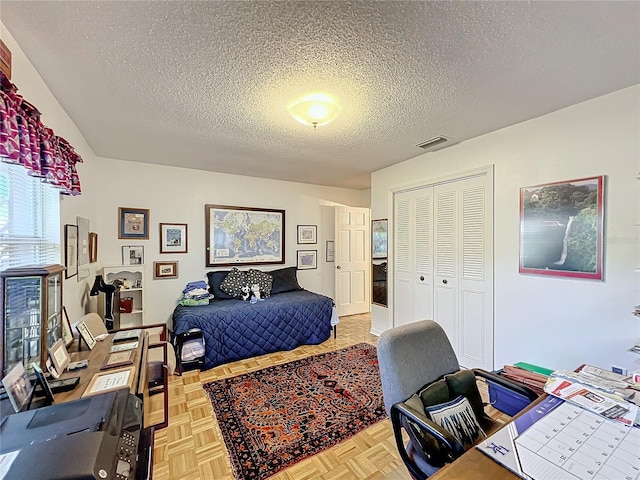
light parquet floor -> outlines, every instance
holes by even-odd
[[[210,403],[202,387],[207,382],[338,349],[361,342],[376,344],[377,337],[370,334],[370,314],[341,317],[336,340],[332,337],[320,345],[300,347],[292,351],[275,353],[228,364],[204,372],[194,371],[170,377],[169,392],[169,426],[155,433],[153,480],[234,480],[225,445]],[[272,477],[273,480],[410,480],[409,476],[397,452],[390,421],[385,419],[342,443],[306,460],[302,461]],[[161,395],[152,396],[152,417],[159,415]],[[496,411],[495,418],[503,415]]]

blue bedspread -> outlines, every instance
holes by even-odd
[[[205,370],[225,363],[273,352],[293,349],[301,345],[321,343],[329,338],[331,331],[332,300],[326,296],[303,290],[276,294],[256,304],[234,299],[214,301],[208,305],[196,306],[177,306],[173,314],[174,333],[179,334],[193,328],[202,329],[206,343]]]

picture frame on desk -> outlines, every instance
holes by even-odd
[[[135,375],[135,367],[131,366],[114,370],[108,370],[94,374],[87,387],[82,395],[82,398],[125,388],[132,389]]]
[[[81,339],[84,340],[90,351],[94,348],[96,344],[96,340],[95,338],[84,321],[80,321],[76,326],[76,328],[79,333]]]
[[[63,305],[62,326],[62,332],[61,337],[66,347],[69,347],[73,343],[74,339],[73,331],[71,325],[66,309]]]

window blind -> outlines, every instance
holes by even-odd
[[[58,189],[44,182],[40,178],[29,176],[25,167],[0,162],[0,271],[16,266],[39,264],[61,264],[60,219],[60,194]]]

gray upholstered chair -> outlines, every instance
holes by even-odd
[[[377,347],[385,407],[391,419],[398,450],[413,479],[422,480],[433,474],[446,463],[451,462],[484,436],[490,434],[501,425],[486,415],[476,382],[476,376],[484,377],[532,402],[538,395],[528,388],[499,376],[482,370],[461,370],[454,351],[442,327],[434,321],[424,320],[401,326],[384,331],[379,338]],[[458,415],[461,407],[462,416],[473,417],[470,428],[443,428],[441,424],[451,420],[444,415],[453,411]],[[409,442],[405,445],[402,435],[403,430],[408,434]],[[440,414],[441,423],[435,422]],[[450,423],[459,422],[459,418]]]

